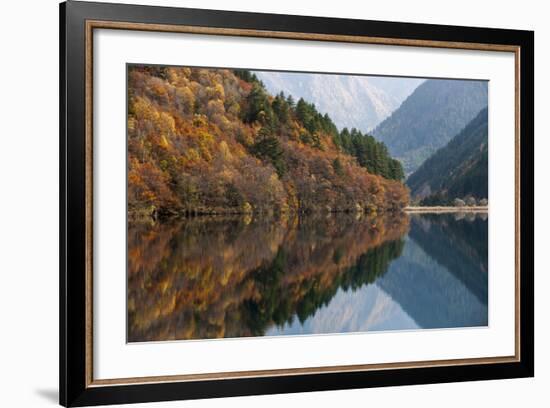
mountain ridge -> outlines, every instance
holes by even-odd
[[[408,176],[412,173],[429,157],[438,149],[443,146],[472,120],[488,103],[488,86],[486,81],[435,79],[429,79],[417,87],[392,114],[376,127],[372,133],[375,137],[386,145],[391,155],[401,161]]]
[[[488,111],[486,107],[454,137],[448,144],[441,148],[420,166],[407,180],[407,184],[411,190],[411,195],[417,199],[423,199],[426,204],[441,204],[450,203],[455,198],[463,198],[467,196],[472,196],[478,199],[486,199],[488,195]]]

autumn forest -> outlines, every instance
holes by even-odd
[[[408,189],[403,185],[404,174],[400,162],[391,158],[385,145],[356,129],[338,129],[327,113],[321,114],[311,102],[282,93],[271,95],[254,73],[244,70],[165,67],[132,65],[128,70],[128,210],[131,217],[213,214],[264,213],[295,213],[357,211],[373,213],[400,210],[409,203]]]

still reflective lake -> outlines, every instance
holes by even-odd
[[[132,342],[254,336],[265,336],[485,326],[488,322],[488,229],[487,214],[399,215],[371,217],[353,214],[332,214],[275,218],[255,216],[237,216],[199,217],[161,223],[130,223],[128,233],[128,341]]]

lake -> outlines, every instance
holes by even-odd
[[[488,214],[400,214],[374,217],[358,214],[301,215],[275,218],[264,216],[235,216],[197,217],[166,222],[130,223],[128,230],[128,342],[359,332],[389,330],[411,330],[488,326]]]

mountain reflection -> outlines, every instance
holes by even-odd
[[[142,224],[130,225],[128,232],[128,342],[140,341],[257,336],[265,335],[269,329],[306,321],[320,309],[329,305],[338,291],[354,291],[373,282],[387,271],[390,262],[401,254],[409,222],[408,216],[402,215],[368,218],[362,216],[340,214],[329,216],[305,216],[277,219],[267,219],[244,217],[199,217],[177,222],[150,225]]]
[[[169,223],[130,225],[128,236],[128,341],[141,341],[352,332],[364,331],[486,326],[488,321],[488,235],[486,215],[399,215],[371,218],[341,214],[329,216],[303,216],[277,219],[241,217],[200,217]]]
[[[296,321],[269,329],[267,335],[289,335],[319,333],[333,333],[415,329],[486,326],[488,322],[487,295],[488,290],[487,267],[487,214],[472,214],[447,215],[411,215],[409,233],[403,239],[403,249],[398,257],[391,262],[384,273],[380,274],[373,284],[363,286],[355,291],[346,291],[340,288],[327,306],[322,307],[304,321]]]

